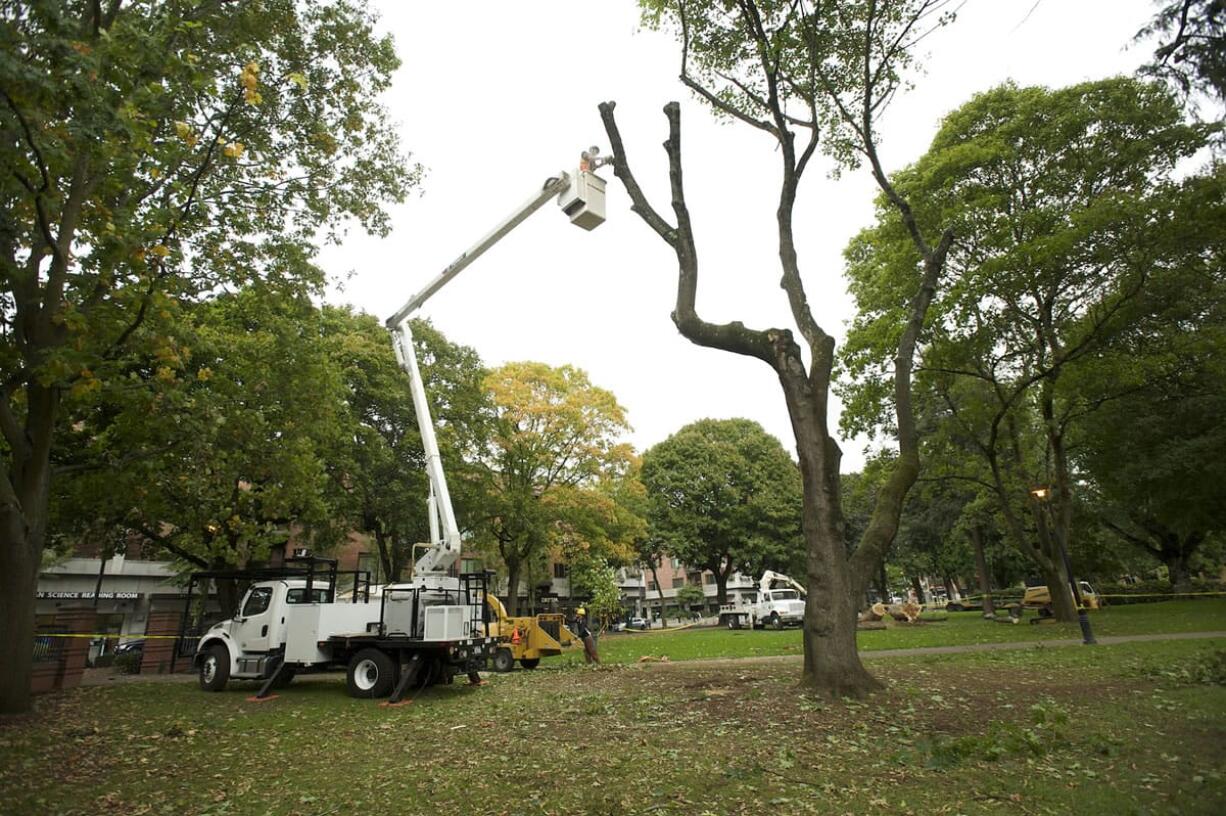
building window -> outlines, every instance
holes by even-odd
[[[567,565],[560,562],[555,562],[553,565],[553,577],[558,579],[567,578]]]
[[[684,576],[678,576],[673,578],[673,588],[677,588],[685,586],[685,580]]]
[[[712,573],[705,573],[704,578],[703,584],[712,585],[716,584],[716,576]]]
[[[701,585],[702,581],[702,577],[700,573],[696,572],[692,572],[687,575],[687,582],[690,584]]]
[[[648,591],[657,591],[657,585],[655,581],[648,581]]]
[[[672,570],[677,570],[681,568],[681,564],[680,559],[676,558],[670,558]]]

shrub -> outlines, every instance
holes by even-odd
[[[118,672],[126,674],[135,674],[139,672],[142,656],[141,652],[126,652],[114,656],[113,665]]]

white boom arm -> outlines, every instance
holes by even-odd
[[[775,582],[785,584],[795,589],[803,596],[807,594],[807,589],[802,585],[790,577],[786,575],[768,570],[764,572],[759,584],[759,590],[765,598],[765,593],[771,590]]]
[[[563,171],[556,177],[549,179],[538,193],[526,201],[509,216],[448,266],[422,290],[414,296],[385,323],[389,329],[395,330],[415,311],[440,289],[487,250],[508,234],[552,197],[567,189],[570,183],[570,176]]]
[[[556,196],[573,223],[590,230],[603,221],[603,181],[588,172],[588,163],[597,164],[594,147],[589,157],[586,153],[575,184],[568,173],[563,172],[547,180],[540,190],[454,261],[385,322],[393,335],[393,343],[398,362],[408,375],[412,397],[425,455],[430,488],[429,505],[431,546],[415,564],[414,575],[445,574],[460,557],[461,539],[450,496],[424,387],[418,365],[408,318],[432,296],[487,250],[508,234],[552,197]]]

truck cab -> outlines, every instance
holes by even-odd
[[[208,685],[205,675],[217,679],[222,673],[221,662],[226,664],[225,676],[234,679],[264,679],[273,663],[287,659],[287,644],[292,633],[306,623],[313,633],[318,633],[318,627],[309,627],[309,620],[322,606],[336,607],[356,633],[366,631],[369,623],[379,620],[379,607],[370,603],[333,604],[333,587],[303,578],[284,578],[255,582],[245,593],[234,617],[215,624],[201,637],[196,654],[196,663],[202,673],[202,684]],[[330,662],[326,653],[304,654],[295,649],[294,659],[304,668]]]

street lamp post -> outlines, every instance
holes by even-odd
[[[1078,614],[1078,621],[1083,637],[1083,645],[1095,645],[1097,642],[1093,634],[1086,607],[1084,605],[1078,582],[1073,574],[1071,563],[1063,537],[1053,530],[1049,533],[1055,538],[1066,572]],[[1046,520],[1044,514],[1051,512],[1050,503],[1052,489],[1043,485],[1032,489],[1029,493],[1040,506],[1039,517],[1040,524],[1045,525]],[[1056,525],[1053,518],[1052,527]]]

